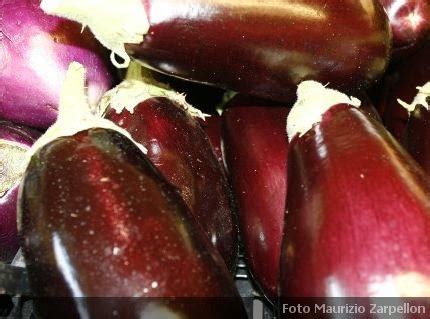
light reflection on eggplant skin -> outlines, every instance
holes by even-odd
[[[62,273],[63,277],[65,280],[72,293],[72,297],[83,297],[85,296],[81,288],[77,279],[77,274],[71,263],[67,252],[61,240],[60,236],[56,231],[52,235],[53,250],[55,259],[59,269]]]
[[[393,275],[393,274],[374,276],[367,278],[367,289],[366,297],[428,297],[430,294],[430,277],[418,272],[410,271]],[[352,291],[348,291],[348,285],[343,285],[340,279],[333,275],[326,279],[326,295],[329,297],[358,297],[358,295]]]
[[[65,248],[58,233],[53,233],[53,248],[54,254],[58,267],[62,274],[69,288],[72,292],[73,302],[77,303],[76,304],[80,319],[91,319],[85,306],[85,298],[81,298],[85,296],[80,287],[77,278],[77,274],[70,261],[69,257]]]
[[[24,57],[27,59],[29,68],[34,72],[33,74],[37,77],[35,80],[43,84],[53,92],[60,92],[60,87],[65,75],[57,71],[62,68],[58,63],[58,57],[54,53],[54,44],[49,33],[35,33],[35,35],[28,40],[28,49]]]
[[[423,39],[425,35],[430,33],[430,2],[423,0],[379,0],[386,10],[393,33],[393,37],[394,47],[397,47],[416,44],[416,42]]]
[[[327,19],[327,14],[323,6],[319,3],[308,4],[303,1],[294,1],[296,2],[285,1],[281,2],[277,0],[263,1],[253,0],[249,1],[237,0],[233,1],[229,0],[215,0],[197,3],[180,2],[173,0],[154,2],[151,6],[149,15],[155,18],[151,19],[153,23],[160,23],[180,18],[183,19],[188,19],[211,20],[215,16],[222,13],[227,9],[230,11],[240,10],[239,11],[247,10],[251,14],[258,14],[265,11],[272,11],[272,14],[283,16],[288,16],[294,19],[303,20],[309,20],[318,21],[322,23]],[[369,7],[368,5],[363,7]]]
[[[322,131],[321,130],[320,126],[316,125],[315,128],[315,141],[318,154],[321,160],[325,160],[325,159],[327,156],[328,152],[327,147],[324,140],[324,135]]]

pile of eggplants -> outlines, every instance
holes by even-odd
[[[430,293],[430,144],[430,2],[422,0],[305,0],[301,1],[179,0],[19,0],[0,3],[0,263],[10,263],[21,246],[37,318],[58,318],[59,312],[68,318],[248,318],[248,314],[234,281],[239,253],[242,249],[257,294],[278,311],[278,318],[289,318],[281,306],[295,298],[368,297],[427,297]]]
[[[43,0],[41,5],[45,12],[75,20],[89,27],[98,39],[113,52],[111,57],[117,66],[127,66],[131,56],[148,66],[170,75],[186,79],[210,84],[266,98],[287,102],[294,100],[295,86],[303,80],[314,79],[345,89],[364,88],[372,84],[382,75],[388,62],[391,45],[391,35],[389,22],[382,6],[377,0],[357,1],[332,0],[326,1],[306,0],[299,3],[276,0],[268,3],[262,2],[192,0],[188,1],[175,0],[133,1],[125,3],[119,0],[96,4],[67,1]],[[124,30],[119,34],[111,35],[114,30]],[[126,61],[120,62],[115,54]]]
[[[230,274],[221,256],[213,246],[176,187],[169,183],[144,152],[144,148],[125,130],[93,113],[84,94],[84,67],[74,62],[69,69],[61,95],[59,119],[33,147],[21,188],[19,214],[19,224],[24,256],[35,301],[36,313],[43,318],[56,318],[59,312],[67,311],[71,318],[99,318],[117,316],[129,318],[160,316],[188,318],[246,318],[246,314]],[[98,302],[93,297],[103,297],[106,302]],[[61,297],[59,304],[52,301]]]

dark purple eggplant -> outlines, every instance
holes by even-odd
[[[141,150],[113,124],[90,113],[83,95],[83,68],[75,63],[70,67],[63,90],[58,121],[34,146],[31,159],[25,173],[20,195],[20,230],[24,255],[38,314],[44,318],[57,318],[61,312],[67,318],[168,318],[247,318],[231,277],[220,255],[210,243],[183,201],[178,190],[168,183]],[[69,91],[77,85],[81,88],[76,92]]]
[[[304,0],[300,2],[279,0],[270,1],[214,0],[149,0],[133,1],[111,0],[96,3],[68,0],[43,0],[41,6],[45,12],[69,18],[89,27],[99,40],[115,54],[124,59],[124,63],[113,62],[125,68],[130,60],[129,55],[162,72],[193,81],[207,83],[269,99],[287,102],[293,99],[295,86],[303,80],[314,79],[342,88],[353,89],[370,85],[383,73],[388,62],[391,45],[391,34],[387,17],[378,0],[357,1],[353,0]]]
[[[38,297],[160,297],[152,300],[144,298],[135,304],[132,298],[114,303],[121,318],[141,318],[139,313],[168,311],[186,318],[245,318],[238,294],[221,257],[212,246],[194,220],[176,189],[166,182],[157,170],[136,146],[120,133],[102,128],[93,128],[68,137],[58,138],[37,151],[26,171],[21,198],[21,217],[24,254],[33,293]],[[113,308],[102,303],[94,305],[90,302],[83,310],[76,306],[73,313],[78,318],[78,312],[85,311],[90,317],[101,317]],[[44,316],[48,310],[50,315],[58,315],[59,309],[52,305],[38,309]],[[226,298],[228,307],[217,301],[217,308],[213,308],[211,298]]]
[[[273,302],[277,296],[277,285],[279,277],[279,265],[287,188],[287,152],[288,142],[285,130],[288,107],[273,107],[267,106],[275,104],[250,97],[235,96],[226,106],[227,109],[223,112],[223,130],[226,161],[237,207],[240,233],[251,272],[265,294]]]
[[[25,168],[26,160],[26,153],[39,135],[40,133],[32,129],[16,125],[10,122],[0,121],[0,262],[11,262],[19,248],[19,244],[16,218],[18,189]]]
[[[204,228],[209,239],[219,251],[224,258],[229,269],[234,270],[237,257],[237,228],[233,218],[232,209],[227,179],[215,155],[208,137],[197,119],[192,116],[184,107],[183,97],[175,98],[173,93],[166,93],[145,82],[147,78],[140,81],[127,79],[107,95],[106,106],[112,101],[111,107],[106,114],[106,118],[110,120],[130,133],[133,139],[148,149],[148,157],[170,183],[179,189],[183,198],[199,224]],[[133,99],[129,102],[131,90],[138,99]],[[121,96],[126,98],[122,103]]]
[[[403,142],[406,127],[409,117],[407,110],[398,103],[398,99],[409,102],[413,100],[417,92],[416,87],[421,86],[430,80],[430,63],[428,62],[430,54],[430,43],[428,40],[418,51],[402,63],[393,67],[390,71],[384,78],[376,98],[376,102],[377,108],[381,114],[385,125],[388,129],[398,141]]]
[[[416,163],[385,129],[381,124],[350,104],[357,106],[359,101],[314,84],[305,83],[299,87],[298,101],[291,111],[287,123],[288,132],[290,139],[288,165],[288,195],[286,221],[281,261],[281,275],[280,290],[282,303],[293,297],[424,297],[430,294],[430,179]]]

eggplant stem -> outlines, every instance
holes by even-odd
[[[332,107],[332,106],[340,104],[347,104],[357,108],[361,105],[361,101],[354,97],[349,97],[345,94],[336,90],[330,89],[318,82],[314,81],[305,81],[300,83],[297,89],[297,100],[290,112],[287,119],[287,133],[290,141],[298,134],[301,136],[311,129],[313,125],[321,121],[322,115]]]
[[[125,49],[124,44],[139,44],[143,42],[144,36],[149,31],[149,23],[145,9],[141,0],[82,0],[78,1],[74,0],[42,0],[40,6],[43,11],[48,14],[54,15],[81,23],[83,27],[88,26],[99,42],[112,51],[110,57],[112,64],[118,68],[127,68],[130,62],[130,58]],[[117,55],[125,61],[121,63],[117,61]]]
[[[33,145],[27,153],[27,164],[35,152],[40,148],[59,137],[67,136],[71,136],[79,132],[93,128],[104,128],[114,130],[124,135],[136,144],[143,153],[147,154],[147,149],[142,145],[133,140],[127,131],[108,120],[103,118],[93,111],[87,100],[86,89],[85,85],[86,79],[86,70],[82,65],[76,62],[72,62],[69,67],[61,90],[58,116],[57,120]]]
[[[428,111],[430,107],[429,104],[428,99],[430,96],[430,82],[428,82],[422,86],[415,87],[418,91],[417,95],[414,97],[413,101],[409,104],[400,99],[397,99],[397,102],[406,109],[409,113],[413,112],[418,105],[425,107]]]
[[[151,74],[151,71],[142,67],[137,61],[132,61],[127,71],[125,80],[118,85],[116,87],[105,93],[99,104],[98,111],[99,115],[104,115],[109,108],[114,109],[119,115],[125,108],[128,112],[133,113],[136,106],[148,99],[156,97],[163,97],[172,101],[178,106],[182,108],[192,116],[204,119],[209,116],[186,102],[184,93],[183,95],[169,88],[169,86],[163,83],[156,81]]]
[[[112,51],[110,55],[110,58],[111,62],[115,67],[120,68],[127,68],[131,61],[130,57],[126,54],[120,55],[121,59],[122,57],[124,61],[122,63],[117,61],[117,53],[113,51]]]

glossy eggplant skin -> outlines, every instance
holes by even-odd
[[[252,274],[268,298],[274,302],[277,295],[277,284],[279,276],[279,264],[285,208],[287,180],[287,151],[288,143],[285,129],[288,107],[267,107],[255,100],[255,106],[249,103],[244,103],[240,106],[228,108],[223,112],[223,130],[226,161],[237,206],[240,233],[248,263]]]
[[[343,105],[336,105],[323,115],[322,121],[301,137],[294,137],[289,146],[288,173],[288,195],[286,222],[281,261],[281,300],[290,297],[368,297],[397,296],[412,297],[428,295],[430,290],[430,180],[418,165],[378,122],[368,117],[358,109]]]
[[[212,84],[221,87],[273,100],[287,102],[294,98],[296,85],[307,78],[330,84],[334,87],[349,89],[364,87],[374,82],[383,72],[387,64],[391,45],[391,36],[387,17],[382,7],[377,0],[356,1],[352,0],[330,0],[326,1],[306,0],[299,2],[276,0],[268,2],[257,1],[251,2],[239,0],[228,1],[220,0],[142,0],[147,12],[150,28],[141,44],[126,44],[126,49],[129,54],[150,66],[162,72],[189,80]]]
[[[390,23],[393,35],[393,49],[394,53],[398,50],[415,46],[429,34],[430,28],[430,3],[426,0],[408,0],[404,1],[390,0],[379,0],[386,10]]]
[[[384,78],[379,91],[379,97],[377,95],[375,104],[382,115],[383,121],[387,128],[399,142],[403,142],[409,115],[406,109],[397,102],[398,98],[408,103],[412,102],[417,93],[416,86],[422,86],[430,80],[430,64],[428,61],[430,54],[430,41],[427,41],[420,49],[409,58],[401,64],[395,66]]]
[[[112,298],[116,306],[120,305],[116,315],[122,318],[140,318],[147,311],[160,316],[168,311],[181,312],[182,318],[202,318],[202,311],[206,310],[204,317],[220,318],[226,315],[230,318],[245,318],[234,284],[220,256],[208,241],[183,202],[177,190],[168,183],[151,163],[133,143],[118,132],[99,128],[94,128],[77,133],[73,136],[58,138],[35,153],[27,170],[21,194],[21,206],[22,242],[32,290],[36,297],[155,297],[144,298]],[[77,313],[87,312],[90,318],[104,318],[113,316],[111,306],[105,302],[96,303],[96,308],[89,298],[87,303],[72,303],[73,318],[80,318]],[[231,308],[202,309],[212,304],[210,297],[225,297],[235,314],[230,316]],[[186,307],[187,298],[206,297],[200,299],[202,308]],[[59,309],[51,302],[51,306],[38,308],[43,311],[55,310],[46,317],[58,318]],[[160,297],[179,297],[175,301]]]
[[[202,120],[200,122],[204,130],[209,138],[211,144],[214,152],[221,167],[225,168],[222,151],[222,120],[221,116],[217,114],[214,114],[209,117]]]
[[[208,137],[197,120],[167,98],[154,98],[146,100],[137,105],[132,115],[127,110],[118,114],[112,109],[106,114],[107,118],[128,131],[135,140],[145,146],[148,150],[148,157],[170,183],[179,189],[183,198],[199,224],[204,228],[208,237],[220,252],[230,270],[234,270],[237,257],[238,242],[237,237],[238,233],[232,210],[230,192],[226,177],[216,158]]]
[[[409,153],[420,165],[426,172],[428,174],[430,174],[430,143],[428,143],[428,136],[430,136],[430,113],[424,106],[418,105],[413,112],[411,112],[406,129],[405,138],[404,144],[406,149]]]

